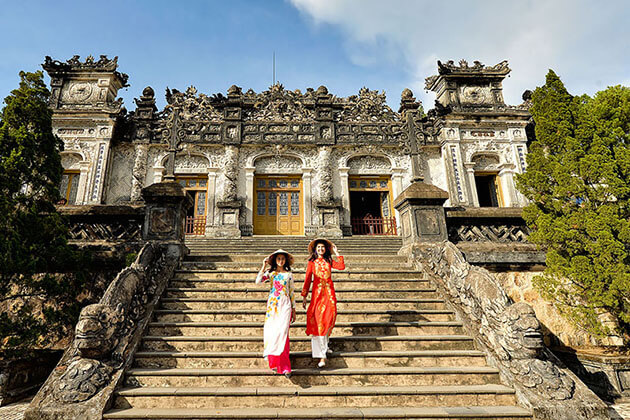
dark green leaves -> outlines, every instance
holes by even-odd
[[[547,251],[547,268],[544,274],[536,279],[535,284],[543,296],[552,301],[562,313],[577,325],[596,335],[616,334],[628,341],[630,330],[630,88],[620,86],[611,87],[596,94],[594,98],[586,96],[575,97],[569,94],[559,78],[553,71],[549,71],[545,85],[536,89],[532,96],[533,105],[531,110],[535,123],[536,139],[532,144],[527,159],[527,171],[517,179],[518,188],[533,202],[524,210],[524,217],[534,231],[529,240],[545,247]]]

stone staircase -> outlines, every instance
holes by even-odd
[[[310,339],[305,334],[305,313],[298,301],[298,317],[291,330],[291,355],[293,375],[290,379],[272,374],[262,356],[263,340],[262,333],[268,285],[254,285],[254,279],[264,256],[278,248],[294,252],[297,295],[303,280],[308,238],[255,237],[235,240],[193,239],[186,241],[192,252],[166,290],[123,385],[117,392],[114,407],[103,417],[107,419],[480,419],[511,420],[532,418],[530,412],[517,406],[514,390],[501,384],[497,370],[487,365],[484,354],[475,349],[473,342],[422,272],[415,271],[397,252],[401,245],[400,238],[346,238],[335,241],[346,260],[346,271],[332,273],[337,292],[339,313],[330,346],[333,352],[325,369],[319,370],[310,355]]]

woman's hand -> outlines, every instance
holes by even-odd
[[[332,250],[335,255],[335,256],[339,256],[338,250],[336,245],[333,244],[332,249]]]
[[[291,319],[290,323],[294,323],[296,319],[296,309],[294,308],[292,308]]]
[[[261,271],[265,269],[268,264],[269,257],[265,257],[262,264]]]
[[[302,301],[302,306],[305,310],[308,302],[306,297],[304,297]]]

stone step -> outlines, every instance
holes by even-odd
[[[229,254],[224,252],[212,255],[197,255],[192,253],[185,257],[184,264],[199,262],[256,262],[260,264],[270,254]],[[370,263],[379,258],[378,255],[360,255],[354,255],[344,256],[344,260],[347,265],[352,265],[356,263]],[[408,257],[403,255],[395,255],[388,254],[383,255],[382,262],[397,263],[404,264],[408,263]],[[294,257],[295,262],[306,263],[309,257],[307,253],[291,253]]]
[[[372,336],[411,335],[432,334],[436,335],[463,334],[463,327],[461,323],[456,321],[442,322],[382,322],[336,322],[334,331],[336,337],[367,335]],[[250,335],[259,335],[263,333],[263,323],[250,322],[150,322],[148,328],[148,335],[155,335],[173,336],[234,335],[245,336]],[[297,337],[306,336],[306,322],[295,322],[290,329],[290,336]]]
[[[291,246],[303,249],[305,252],[312,238],[286,237],[277,236],[266,238],[246,238],[230,239],[208,238],[201,238],[187,237],[184,243],[188,246],[200,246],[219,247],[227,250],[239,246],[274,246],[277,248],[285,248]],[[373,248],[387,246],[402,246],[402,239],[397,237],[372,237],[365,236],[361,237],[332,239],[340,250],[349,247],[358,247]]]
[[[145,408],[160,407],[183,408],[235,408],[245,406],[271,408],[279,407],[288,408],[307,408],[323,406],[365,407],[378,406],[401,407],[415,407],[449,405],[488,406],[515,405],[514,390],[503,385],[485,384],[464,386],[460,385],[434,386],[350,386],[346,387],[324,386],[313,386],[305,389],[298,386],[268,387],[225,387],[221,388],[215,387],[187,388],[169,387],[124,388],[117,392],[115,404],[116,408]]]
[[[343,337],[331,336],[330,341],[330,349],[334,351],[399,351],[422,350],[473,350],[474,346],[472,338],[466,335],[419,335],[417,336],[351,336]],[[145,335],[142,340],[141,351],[214,351],[225,352],[260,351],[263,347],[263,336],[155,336]],[[311,351],[311,341],[309,337],[291,337],[290,352]]]
[[[366,289],[396,288],[402,290],[420,288],[428,288],[433,287],[432,283],[427,279],[409,279],[405,280],[395,279],[363,280],[357,279],[334,279],[335,288],[342,289],[351,289],[355,288]],[[169,287],[186,287],[190,288],[195,287],[203,288],[222,287],[246,288],[257,287],[268,290],[269,285],[256,285],[253,278],[241,279],[209,279],[205,280],[195,279],[172,279],[169,284]],[[304,277],[293,278],[296,290],[301,290],[303,283]]]
[[[186,261],[182,263],[182,268],[188,270],[253,270],[258,271],[262,265],[261,261],[255,260],[250,260],[250,262],[208,262]],[[413,270],[412,264],[393,262],[388,262],[384,261],[360,262],[355,262],[351,264],[346,263],[346,270],[359,271],[388,271]],[[293,271],[303,272],[308,264],[304,261],[295,261],[292,267]]]
[[[350,279],[379,281],[381,279],[395,279],[399,280],[416,279],[425,279],[425,273],[417,271],[404,271],[400,270],[392,271],[379,271],[375,270],[365,271],[338,271],[334,270],[332,274],[333,281]],[[253,282],[258,274],[258,270],[177,270],[174,279],[230,279],[234,278],[245,279],[250,278]],[[305,275],[304,270],[297,270],[292,273],[296,279],[303,279]]]
[[[471,366],[445,367],[385,367],[363,368],[316,368],[294,369],[290,379],[275,374],[268,369],[247,368],[243,369],[188,369],[168,368],[162,369],[148,368],[144,369],[134,368],[128,370],[124,386],[171,387],[204,387],[208,386],[221,387],[273,387],[294,384],[303,387],[320,385],[335,386],[362,386],[366,384],[373,386],[442,385],[476,385],[500,383],[498,371],[494,368],[485,366]]]
[[[365,308],[382,310],[386,309],[395,310],[413,310],[436,309],[446,309],[446,303],[441,299],[417,299],[413,298],[381,299],[344,298],[338,300],[337,307],[338,311],[352,310],[358,310]],[[192,298],[174,297],[174,298],[161,298],[161,308],[166,309],[239,309],[264,310],[267,300],[266,298],[234,298],[224,299],[202,298]],[[301,302],[301,298],[297,299]]]
[[[259,308],[252,310],[240,309],[242,310],[173,310],[159,309],[154,312],[156,321],[161,322],[188,322],[237,321],[264,322],[265,316],[264,306]],[[413,321],[451,321],[455,319],[455,314],[449,310],[410,310],[406,311],[386,310],[371,310],[361,310],[338,312],[337,319],[338,322],[374,321],[388,321],[392,322]],[[298,304],[297,316],[298,320],[303,320],[306,312]]]
[[[466,420],[520,420],[533,418],[531,412],[522,408],[514,406],[489,406],[467,407],[463,406],[419,407],[371,407],[361,408],[339,407],[327,407],[323,406],[315,408],[296,408],[292,409],[278,408],[261,408],[257,407],[207,410],[207,409],[152,408],[148,409],[142,408],[120,409],[112,410],[104,415],[103,419],[141,419],[182,420],[233,419],[288,419],[292,420],[369,419],[404,419],[427,420],[431,419]]]
[[[259,286],[251,285],[245,288],[234,287],[192,288],[181,288],[171,287],[166,289],[165,298],[174,298],[178,297],[187,298],[210,298],[219,299],[242,298],[267,298],[269,294],[269,284],[263,284]],[[375,300],[382,299],[414,298],[433,299],[438,299],[437,289],[431,288],[401,289],[396,288],[390,289],[364,289],[354,288],[350,289],[342,288],[335,288],[335,293],[338,299],[347,299],[358,298],[367,299],[371,298]],[[296,286],[295,299],[302,300]]]
[[[327,366],[331,368],[361,368],[391,366],[486,366],[485,354],[476,350],[426,350],[424,351],[410,351],[334,352],[329,354]],[[251,367],[256,368],[268,368],[268,362],[262,358],[262,351],[240,352],[219,352],[189,351],[185,352],[159,351],[140,351],[135,354],[134,367],[143,368],[218,368],[222,369]],[[301,351],[290,354],[292,368],[304,368],[316,366],[317,360],[312,359],[311,351]]]

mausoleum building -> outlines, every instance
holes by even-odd
[[[506,61],[490,67],[477,62],[438,63],[438,74],[426,79],[426,89],[436,93],[435,108],[426,113],[408,88],[402,92],[398,111],[389,108],[384,93],[363,88],[355,95],[343,98],[332,95],[325,87],[290,91],[279,83],[260,93],[231,86],[225,94],[204,95],[191,86],[184,91],[166,90],[167,105],[160,111],[156,106],[154,89],[146,87],[130,113],[126,111],[116,92],[127,85],[128,76],[118,71],[117,59],[88,57],[84,63],[76,56],[64,63],[47,57],[43,66],[51,78],[53,130],[64,141],[62,197],[66,205],[131,204],[141,201],[141,188],[169,178],[182,184],[194,200],[187,222],[187,234],[214,237],[234,237],[254,235],[325,235],[331,237],[358,235],[398,235],[401,223],[393,204],[397,196],[414,182],[424,182],[448,192],[448,207],[522,207],[526,200],[515,188],[514,175],[524,172],[527,149],[526,128],[530,120],[528,101],[516,106],[505,105],[501,85],[510,70]]]

